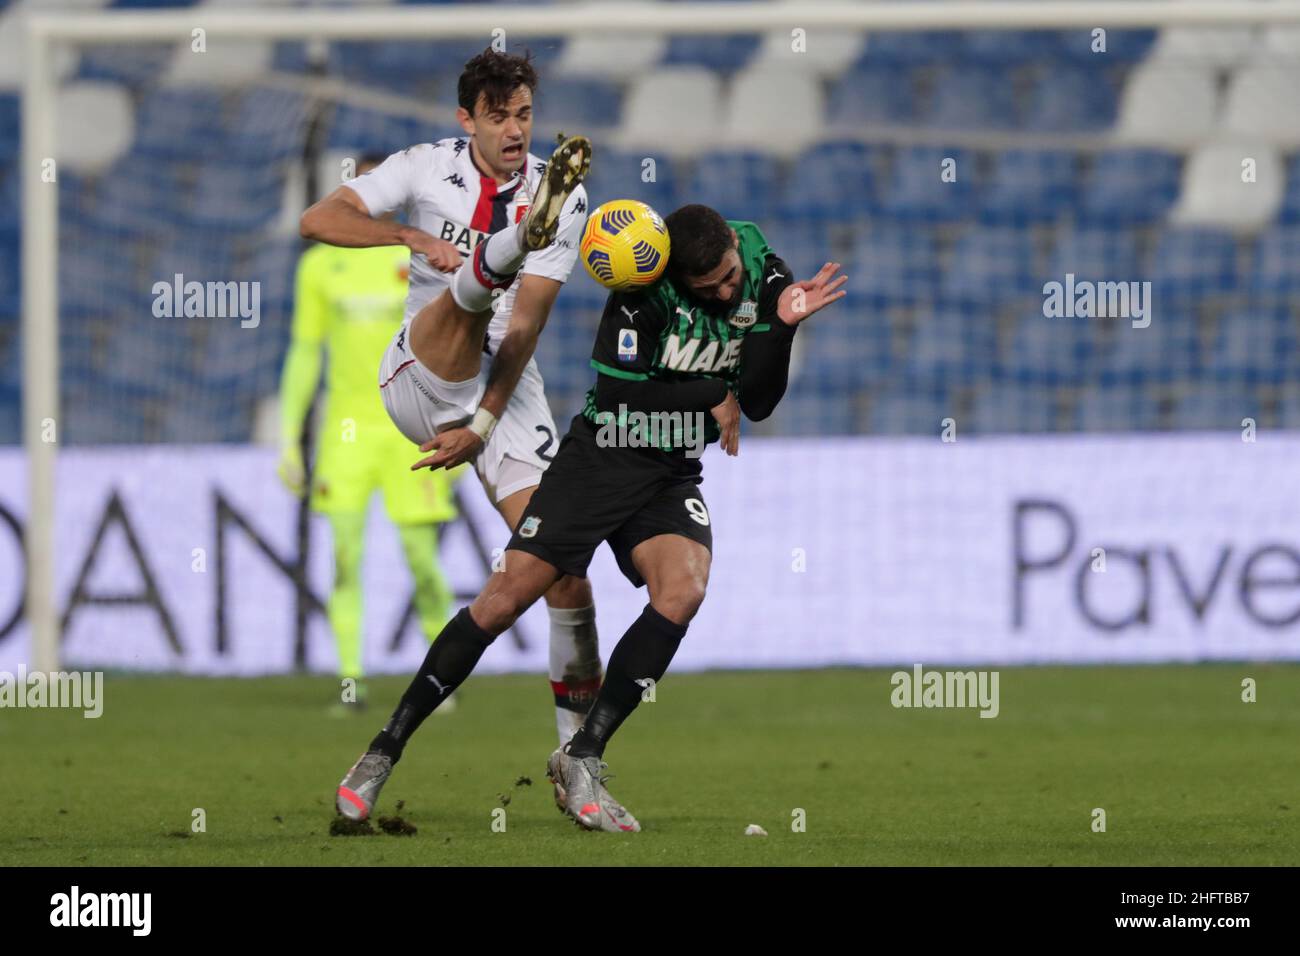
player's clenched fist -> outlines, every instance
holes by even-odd
[[[442,272],[453,272],[461,265],[462,257],[455,245],[448,241],[436,238],[419,230],[412,230],[405,236],[406,244],[415,254],[424,255],[432,266]]]
[[[740,424],[740,407],[732,392],[728,390],[724,401],[710,410],[721,430],[720,443],[725,452],[729,455],[734,456],[738,455],[738,448]]]
[[[815,276],[808,280],[793,283],[783,291],[778,301],[777,312],[779,318],[788,325],[794,326],[827,305],[843,297],[847,293],[841,288],[847,280],[846,275],[834,276],[840,267],[839,263],[827,262]]]

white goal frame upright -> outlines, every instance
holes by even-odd
[[[57,436],[59,432],[58,357],[58,184],[42,181],[43,162],[57,155],[55,124],[58,82],[53,65],[58,44],[97,45],[137,41],[189,43],[194,29],[202,27],[208,38],[287,40],[376,40],[487,37],[495,27],[520,36],[627,33],[696,34],[762,33],[795,29],[881,30],[1126,28],[1300,23],[1300,0],[1261,2],[1141,0],[930,0],[926,2],[781,2],[672,4],[604,2],[533,7],[468,5],[371,9],[198,8],[26,14],[25,75],[22,97],[22,246],[23,440],[27,451],[29,505],[25,541],[27,568],[26,612],[31,628],[31,669],[52,672],[60,665],[59,624],[54,583]]]

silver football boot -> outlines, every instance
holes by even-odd
[[[601,776],[608,766],[597,757],[576,758],[567,754],[562,748],[552,752],[547,765],[547,775],[554,785],[557,806],[584,829],[611,832],[640,832],[640,824],[631,813],[609,794],[604,785],[609,776]]]
[[[336,790],[336,808],[338,813],[348,819],[356,821],[366,820],[370,816],[382,788],[392,772],[393,764],[389,757],[377,753],[367,752],[354,764]]]

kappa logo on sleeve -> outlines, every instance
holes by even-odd
[[[637,330],[624,328],[619,330],[618,337],[618,361],[628,363],[635,361],[637,356]]]

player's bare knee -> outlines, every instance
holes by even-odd
[[[674,576],[652,591],[650,603],[660,614],[677,624],[686,625],[691,621],[701,607],[705,597],[707,588],[707,576],[696,573],[685,573]]]
[[[552,608],[581,608],[590,607],[594,601],[592,590],[589,579],[566,574],[555,582],[545,594],[546,603]]]
[[[470,608],[471,615],[476,623],[487,632],[495,637],[510,628],[527,607],[509,588],[488,588],[475,599]]]

